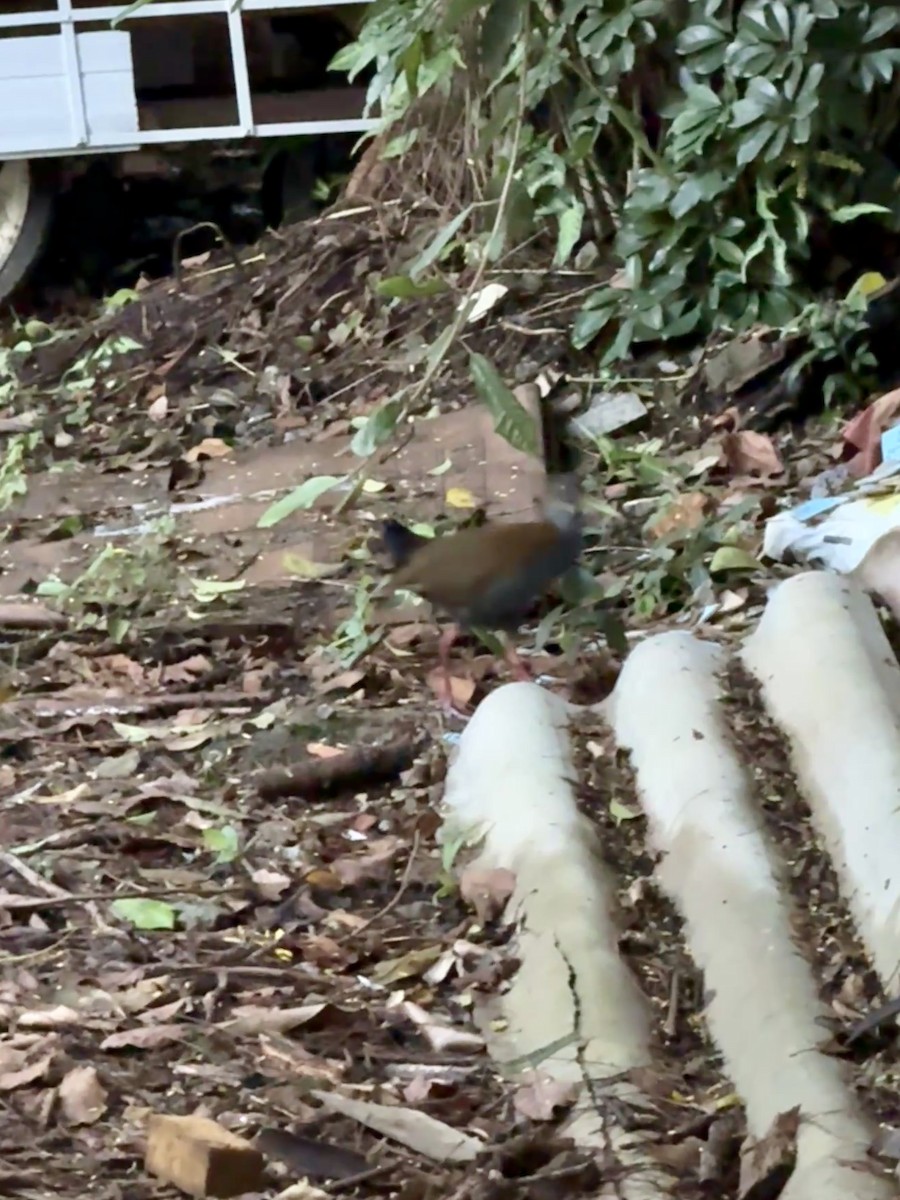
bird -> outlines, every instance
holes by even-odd
[[[445,708],[452,710],[449,652],[463,629],[478,627],[512,633],[550,584],[576,564],[583,545],[583,526],[574,476],[560,476],[544,503],[543,520],[487,524],[431,538],[421,535],[393,518],[382,523],[382,544],[392,563],[391,587],[417,593],[453,622],[442,634],[437,648],[443,676]],[[511,644],[507,642],[505,656],[518,679],[529,680],[533,677]]]

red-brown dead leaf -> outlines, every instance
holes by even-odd
[[[568,1108],[574,1103],[580,1089],[577,1083],[555,1079],[544,1072],[529,1072],[524,1076],[522,1085],[516,1091],[514,1097],[514,1108],[523,1116],[535,1121],[550,1121],[558,1114],[558,1110]]]
[[[97,1075],[96,1069],[90,1066],[76,1066],[65,1075],[59,1085],[58,1096],[66,1120],[72,1125],[86,1125],[95,1123],[105,1112],[107,1103],[107,1092],[102,1086]]]
[[[772,440],[768,435],[748,430],[725,433],[722,439],[722,450],[728,467],[736,475],[756,475],[762,478],[767,478],[783,474],[784,465]]]
[[[844,456],[847,460],[850,472],[854,477],[859,478],[869,474],[879,466],[882,460],[881,441],[883,433],[895,423],[900,412],[900,389],[894,389],[875,400],[848,422],[842,433]],[[847,450],[856,451],[848,457]]]
[[[483,923],[493,919],[500,914],[515,889],[516,879],[513,872],[505,868],[485,868],[473,864],[465,868],[461,873],[459,885],[462,898],[474,908],[479,921]]]
[[[389,836],[369,842],[368,853],[356,855],[347,855],[335,860],[330,864],[330,868],[346,886],[353,886],[370,879],[382,879],[388,877],[390,865],[404,843],[399,837]]]
[[[700,491],[678,495],[650,524],[647,531],[653,538],[660,539],[676,532],[690,533],[700,528],[704,523],[709,507],[709,497]]]

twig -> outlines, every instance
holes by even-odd
[[[673,1038],[677,1031],[677,1024],[680,987],[680,973],[677,968],[673,970],[670,982],[670,990],[667,1014],[664,1024],[664,1031],[668,1037]]]
[[[519,81],[518,98],[518,114],[506,173],[498,200],[493,224],[477,266],[462,301],[459,305],[440,352],[429,359],[425,372],[398,414],[395,427],[417,412],[424,395],[455,342],[471,311],[470,302],[480,288],[488,267],[488,253],[505,218],[518,160],[522,129],[524,125],[525,97],[528,71],[523,63]],[[356,500],[376,463],[381,464],[400,451],[412,435],[411,429],[404,441],[395,443],[386,453],[382,448],[374,450],[348,477],[353,485],[335,507],[334,514],[338,515]],[[527,6],[524,17],[524,32],[527,39],[529,19]]]
[[[47,895],[41,898],[22,897],[0,893],[0,909],[6,909],[10,911],[34,911],[69,906],[75,904],[89,904],[126,899],[160,899],[164,900],[173,895],[192,895],[202,899],[240,893],[243,889],[239,887],[218,887],[214,889],[202,890],[195,887],[185,886],[152,892],[131,890],[119,891],[72,893],[61,891],[56,895]],[[56,887],[45,882],[44,887]]]
[[[71,893],[47,880],[36,871],[23,862],[14,854],[8,851],[0,852],[0,865],[5,866],[21,877],[33,887],[44,893],[45,897],[55,900],[69,901]]]
[[[329,1194],[348,1190],[360,1184],[391,1173],[398,1169],[398,1163],[381,1164],[347,1177],[330,1181],[324,1184],[322,1190]]]
[[[409,855],[397,890],[393,897],[380,909],[362,924],[354,929],[343,938],[338,939],[339,943],[357,936],[389,913],[398,905],[404,894],[409,883],[412,869],[418,851],[420,840],[420,834],[417,828],[413,835],[413,840]]]

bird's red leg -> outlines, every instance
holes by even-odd
[[[455,707],[453,701],[452,684],[449,657],[450,651],[458,637],[460,631],[458,625],[452,624],[441,634],[438,645],[438,652],[439,662],[443,677],[443,685],[444,693],[441,698],[443,707],[448,715],[464,716],[465,714]]]
[[[504,652],[504,658],[510,666],[518,680],[528,682],[532,682],[534,678],[533,674],[529,667],[519,655],[514,646],[511,642],[506,642]]]

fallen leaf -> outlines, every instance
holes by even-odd
[[[748,430],[741,431],[725,433],[722,439],[722,449],[727,465],[733,473],[740,475],[755,475],[765,478],[782,474],[785,468],[772,440],[768,435]]]
[[[341,673],[319,686],[317,690],[321,694],[326,694],[338,690],[348,690],[354,687],[365,678],[366,671],[358,669],[353,669]]]
[[[555,1117],[559,1109],[569,1108],[577,1098],[580,1088],[575,1082],[556,1079],[544,1072],[525,1072],[522,1084],[516,1091],[513,1098],[514,1107],[521,1115],[535,1121],[549,1121]]]
[[[365,1171],[369,1164],[365,1157],[353,1150],[296,1134],[286,1130],[267,1128],[260,1131],[255,1138],[255,1145],[269,1158],[276,1158],[290,1168],[292,1174],[310,1179],[348,1179]]]
[[[462,898],[473,907],[480,922],[484,923],[495,918],[501,913],[515,888],[516,878],[513,872],[505,868],[487,868],[472,864],[462,871],[459,881],[459,887]]]
[[[422,634],[428,631],[428,626],[420,622],[412,622],[392,627],[385,640],[387,645],[399,648],[405,648],[421,638]]]
[[[183,457],[185,462],[194,463],[201,457],[220,458],[232,453],[232,447],[220,438],[207,437],[203,439],[199,444],[187,450]]]
[[[285,1033],[299,1027],[308,1027],[312,1032],[318,1029],[343,1027],[353,1016],[334,1005],[324,1002],[289,1008],[274,1008],[270,1005],[242,1005],[234,1007],[231,1017],[222,1023],[222,1027],[236,1032],[253,1034],[266,1033]]]
[[[107,1093],[100,1083],[95,1067],[87,1066],[76,1066],[65,1075],[58,1088],[58,1095],[63,1112],[68,1122],[73,1125],[86,1125],[95,1123],[105,1112],[107,1103]]]
[[[449,507],[461,509],[474,509],[478,507],[478,502],[470,490],[460,487],[452,487],[447,490],[445,498],[446,503]]]
[[[330,865],[331,869],[345,885],[352,886],[366,880],[386,878],[389,874],[389,867],[403,845],[403,840],[394,836],[374,840],[370,843],[366,854],[344,856],[333,861]]]
[[[119,1031],[110,1035],[101,1042],[100,1050],[135,1049],[144,1050],[156,1048],[183,1040],[185,1033],[184,1027],[177,1025],[156,1025]]]
[[[433,1050],[440,1053],[457,1050],[470,1051],[484,1049],[484,1038],[468,1030],[457,1029],[436,1020],[420,1006],[409,1000],[403,1003],[403,1010],[406,1015],[420,1030],[425,1036]]]
[[[24,1054],[20,1057],[23,1064],[15,1069],[0,1071],[0,1092],[11,1091],[23,1086],[31,1084],[45,1078],[56,1055],[52,1052],[28,1063]]]
[[[337,574],[345,569],[345,564],[341,562],[315,562],[293,552],[287,552],[282,555],[282,563],[285,570],[291,575],[304,580],[316,580]]]
[[[476,689],[476,683],[473,679],[450,675],[449,679],[450,691],[450,697],[455,707],[464,707],[469,703]],[[428,672],[426,679],[427,684],[434,694],[440,698],[444,699],[447,689],[447,679],[442,668],[438,667]]]
[[[159,422],[163,420],[167,414],[168,410],[168,400],[165,391],[150,404],[147,413],[148,417],[155,422]]]
[[[262,898],[269,901],[276,902],[280,899],[285,890],[290,886],[290,877],[280,873],[261,868],[253,872],[251,876],[252,881],[256,886]]]
[[[692,492],[678,496],[651,520],[647,528],[648,535],[659,540],[676,532],[690,533],[700,528],[704,524],[709,506],[709,497],[701,492]]]
[[[321,743],[308,743],[306,747],[307,752],[317,758],[326,759],[340,756],[346,752],[346,747],[336,747]]]
[[[900,411],[900,387],[879,397],[851,419],[845,426],[842,433],[842,448],[847,459],[847,450],[855,451],[845,464],[854,478],[861,478],[875,470],[882,463],[882,435],[893,426]]]
[[[118,779],[134,777],[137,773],[140,761],[140,753],[137,749],[133,748],[120,755],[102,759],[97,765],[94,772],[98,779]]]
[[[799,1105],[777,1115],[766,1134],[758,1139],[747,1139],[741,1149],[739,1200],[766,1200],[780,1195],[796,1164],[797,1150],[797,1135],[801,1119]]]
[[[51,1008],[33,1010],[23,1013],[18,1017],[17,1024],[18,1028],[49,1029],[83,1025],[84,1015],[69,1006],[58,1005]]]
[[[132,898],[112,901],[111,908],[116,916],[143,931],[154,930],[174,930],[176,921],[175,910],[167,903],[155,899]]]
[[[419,976],[431,966],[440,956],[440,949],[435,946],[416,948],[394,959],[382,959],[374,967],[371,973],[374,981],[383,985],[393,984],[403,979]]]
[[[717,548],[709,564],[710,573],[714,574],[720,572],[739,570],[740,571],[755,571],[761,569],[761,564],[753,555],[737,546],[724,545]]]
[[[471,1163],[485,1147],[481,1141],[454,1128],[421,1111],[394,1106],[387,1106],[342,1096],[336,1093],[318,1090],[311,1093],[326,1109],[344,1115],[434,1161],[442,1163]]]

